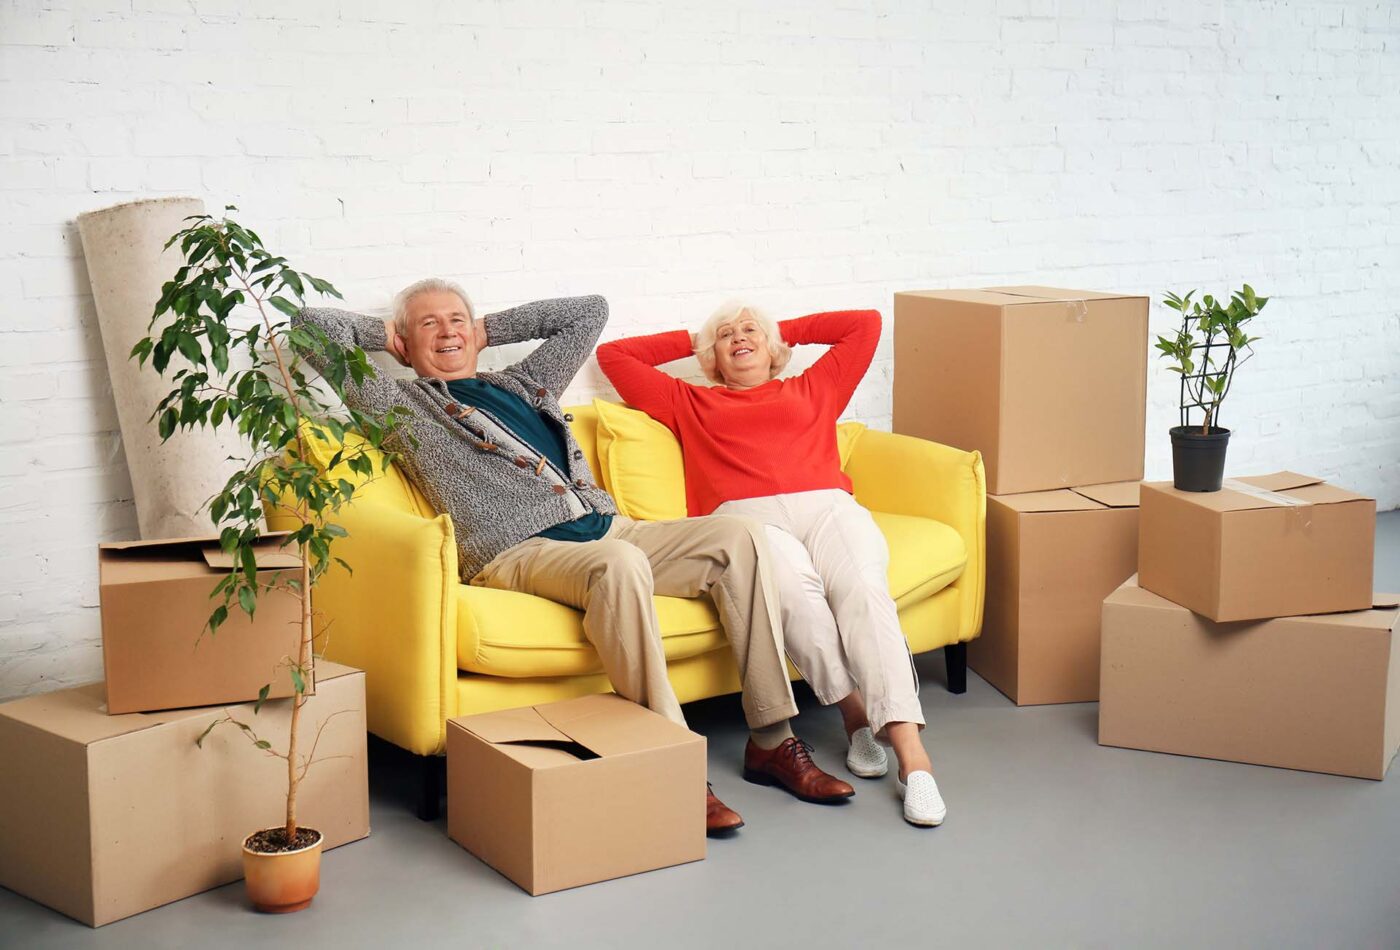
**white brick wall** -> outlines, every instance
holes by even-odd
[[[694,323],[724,297],[742,293],[785,315],[832,307],[889,307],[894,289],[1027,282],[1160,293],[1171,288],[1224,289],[1246,279],[1276,299],[1259,328],[1265,338],[1227,405],[1233,472],[1287,467],[1332,477],[1400,505],[1400,7],[1392,2],[1005,0],[992,4],[890,0],[395,1],[0,0],[0,658],[0,697],[88,679],[100,670],[93,547],[98,540],[131,536],[136,527],[74,220],[77,213],[144,196],[195,194],[214,210],[230,202],[282,252],[337,283],[357,306],[380,306],[399,285],[430,272],[460,278],[488,309],[547,295],[602,292],[612,301],[611,336]],[[1149,475],[1165,474],[1175,386],[1158,366],[1151,368]],[[850,413],[876,426],[889,425],[888,338]],[[607,390],[593,368],[574,387],[577,400]],[[1154,329],[1171,324],[1154,306]]]

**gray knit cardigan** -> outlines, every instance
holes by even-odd
[[[347,379],[347,402],[363,413],[380,418],[393,407],[403,408],[417,445],[400,438],[390,445],[401,454],[400,464],[437,511],[448,513],[454,524],[461,580],[468,581],[498,554],[546,529],[589,513],[616,514],[613,498],[596,483],[558,400],[593,348],[607,320],[607,303],[600,295],[539,301],[484,317],[490,346],[540,338],[543,342],[528,356],[498,373],[479,372],[478,378],[523,398],[564,432],[568,453],[568,472],[561,471],[499,424],[482,410],[464,415],[442,380],[433,378],[395,379],[378,373],[357,386]],[[314,324],[340,345],[380,351],[387,347],[384,321],[337,309],[305,308],[291,322]]]

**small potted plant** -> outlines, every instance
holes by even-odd
[[[245,880],[252,901],[259,910],[286,912],[305,908],[319,888],[321,832],[299,825],[296,811],[298,786],[315,760],[316,734],[307,750],[298,731],[314,661],[312,589],[333,562],[350,567],[331,554],[334,541],[346,533],[332,518],[356,494],[356,484],[330,473],[341,463],[360,478],[374,477],[374,459],[398,424],[393,413],[379,422],[330,402],[310,384],[305,371],[308,355],[325,365],[322,378],[334,395],[343,399],[346,380],[360,381],[374,372],[362,349],[340,347],[310,325],[291,327],[285,318],[298,312],[307,288],[323,294],[341,296],[330,283],[291,268],[285,259],[268,252],[257,234],[230,219],[199,215],[165,245],[179,243],[184,263],[164,287],[150,324],[152,334],[138,342],[130,355],[177,383],[151,414],[164,441],[179,428],[236,425],[251,454],[208,504],[212,522],[235,567],[212,591],[213,608],[202,634],[214,635],[234,608],[253,616],[261,595],[287,590],[300,599],[301,619],[286,664],[294,692],[284,752],[231,714],[215,720],[196,741],[200,743],[220,723],[236,725],[259,751],[286,761],[286,806],[283,824],[251,833],[243,842]],[[298,555],[299,569],[258,574],[254,546],[263,533],[264,504],[291,515],[297,526],[284,541]],[[362,437],[359,448],[338,450],[323,470],[308,453],[311,438],[342,445],[346,432]],[[265,684],[253,709],[259,712],[271,688]],[[157,335],[155,325],[169,315]]]
[[[1208,294],[1195,301],[1195,289],[1182,296],[1168,292],[1163,302],[1181,315],[1182,323],[1175,337],[1158,336],[1156,345],[1161,357],[1173,361],[1170,370],[1180,375],[1180,425],[1171,429],[1175,488],[1185,491],[1206,492],[1220,491],[1230,430],[1219,425],[1221,404],[1229,393],[1236,369],[1253,355],[1252,343],[1260,338],[1248,334],[1248,325],[1270,299],[1258,296],[1247,283],[1225,303]],[[1198,424],[1191,421],[1191,411],[1198,408],[1203,416]]]

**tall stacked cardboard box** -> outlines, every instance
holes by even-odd
[[[1375,501],[1311,477],[1282,472],[1253,478],[1227,479],[1219,493],[1181,493],[1169,483],[1145,483],[1141,497],[1140,575],[1123,584],[1103,603],[1100,744],[1377,779],[1383,778],[1400,744],[1400,596],[1372,593]]]
[[[898,432],[982,453],[987,479],[987,597],[982,634],[968,644],[968,664],[1019,705],[1097,700],[1101,601],[1137,568],[1137,485],[1143,474],[1147,345],[1147,297],[1033,286],[896,293],[893,428]]]
[[[285,665],[300,641],[300,600],[280,591],[263,595],[253,619],[236,610],[216,634],[200,633],[212,608],[211,590],[231,565],[213,538],[103,544],[98,557],[106,682],[0,703],[0,759],[9,771],[0,785],[0,884],[94,927],[242,878],[241,839],[253,831],[279,823],[285,812],[286,764],[258,748],[237,728],[214,729],[197,748],[195,740],[226,715],[247,724],[279,750],[285,746],[293,692]],[[298,812],[305,825],[321,831],[325,850],[369,834],[364,672],[322,662],[307,682],[309,696],[300,723],[303,737],[319,736],[315,762],[299,789]],[[261,582],[299,563],[270,539],[255,553]],[[262,685],[270,686],[266,703],[257,704]]]

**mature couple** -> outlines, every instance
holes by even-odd
[[[682,711],[669,681],[652,595],[712,598],[739,668],[743,707],[750,730],[742,774],[750,781],[782,787],[804,801],[836,802],[854,795],[851,785],[821,770],[788,723],[797,711],[784,663],[786,651],[823,703],[839,706],[849,739],[847,766],[856,775],[873,779],[888,771],[881,739],[895,749],[905,821],[937,826],[946,812],[918,733],[923,723],[911,658],[887,587],[887,546],[869,514],[855,502],[838,458],[835,424],[872,358],[881,327],[877,312],[825,312],[775,325],[750,307],[728,306],[711,317],[695,336],[679,331],[612,342],[598,348],[598,361],[625,400],[665,424],[681,440],[690,518],[667,522],[639,522],[620,515],[607,491],[597,485],[557,401],[591,352],[607,320],[607,302],[597,296],[539,301],[477,319],[466,295],[455,283],[428,278],[400,292],[390,321],[329,309],[305,308],[296,319],[316,325],[338,343],[389,352],[416,371],[417,379],[370,378],[347,394],[358,410],[380,414],[397,405],[409,409],[416,446],[401,445],[402,464],[433,505],[454,519],[462,578],[472,584],[527,592],[576,607],[617,693],[683,725]],[[482,348],[528,340],[543,341],[530,355],[497,373],[476,372]],[[797,343],[831,346],[810,369],[795,378],[777,379]],[[695,354],[714,387],[689,385],[654,367]],[[707,796],[707,831],[732,832],[744,823],[710,791]]]

